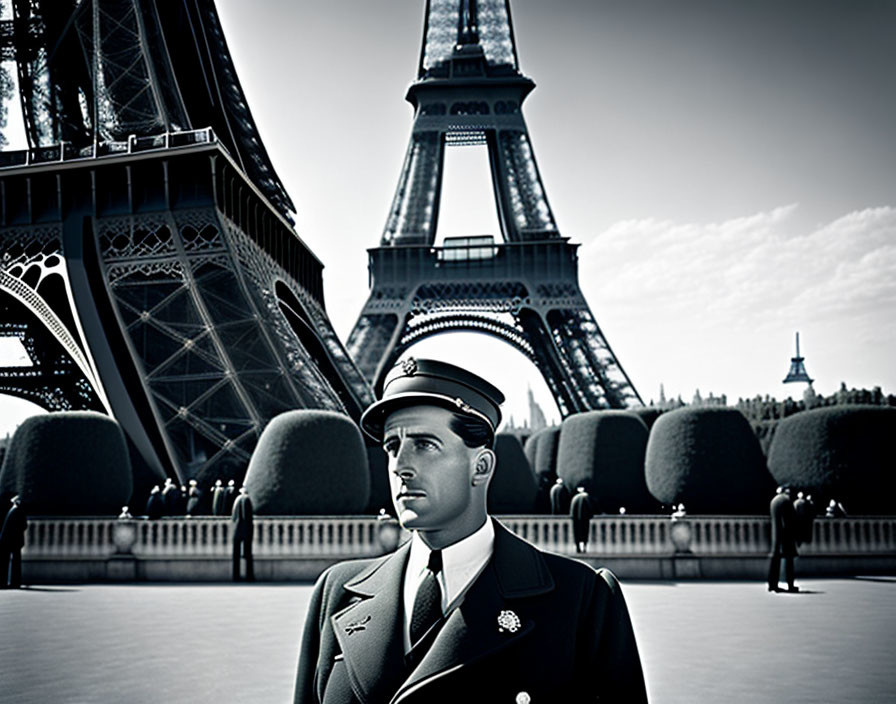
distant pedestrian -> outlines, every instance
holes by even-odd
[[[222,516],[226,514],[225,508],[226,502],[226,491],[222,483],[221,479],[217,479],[212,490],[212,515],[217,516]]]
[[[156,520],[162,517],[166,513],[164,500],[159,486],[155,485],[151,491],[145,507],[145,514],[149,520]]]
[[[2,588],[21,588],[22,578],[21,551],[24,545],[24,536],[27,529],[27,518],[21,504],[20,497],[17,495],[12,498],[10,507],[0,530],[0,566],[2,566]]]
[[[190,479],[189,484],[188,495],[186,507],[186,515],[191,516],[196,516],[201,514],[201,503],[202,493],[195,479]]]
[[[825,516],[827,518],[842,518],[847,516],[847,514],[843,504],[835,499],[831,499],[826,509]]]
[[[228,482],[225,492],[225,511],[224,515],[227,515],[231,513],[236,498],[238,494],[235,484],[235,480],[231,479]]]
[[[789,592],[796,592],[800,590],[794,584],[794,560],[797,555],[796,536],[796,512],[791,501],[789,488],[780,486],[770,504],[771,530],[771,537],[772,547],[769,561],[768,584],[768,590],[776,592],[781,591],[779,587],[781,560],[785,560],[785,575]]]
[[[576,546],[576,552],[581,553],[586,552],[591,518],[594,514],[593,507],[588,494],[583,487],[578,487],[576,493],[572,498],[570,505],[570,514],[572,519],[574,539]]]
[[[172,516],[179,515],[180,493],[179,488],[175,485],[170,477],[166,478],[164,486],[161,491],[163,501],[165,510],[165,515]]]
[[[810,500],[810,497],[806,497],[803,492],[799,492],[794,503],[794,508],[796,516],[797,541],[797,545],[807,544],[811,542],[812,538],[814,518],[814,506]]]
[[[569,490],[564,483],[562,478],[557,478],[549,493],[552,515],[566,515],[569,513],[571,496]]]
[[[233,526],[233,581],[240,581],[241,577],[240,564],[240,556],[244,557],[246,562],[246,581],[254,581],[254,569],[252,551],[252,545],[254,529],[254,515],[252,502],[245,487],[241,487],[233,506],[231,518]]]
[[[186,485],[182,484],[178,493],[177,508],[175,515],[181,516],[185,516],[187,513],[188,491]]]

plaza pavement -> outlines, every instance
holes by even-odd
[[[301,629],[311,590],[310,585],[107,585],[36,586],[17,591],[0,591],[0,703],[176,702],[207,703],[290,701]],[[820,704],[829,702],[882,703],[896,701],[896,670],[893,659],[896,642],[896,577],[801,581],[801,594],[769,594],[760,582],[625,582],[623,586],[638,637],[652,704],[787,702]]]

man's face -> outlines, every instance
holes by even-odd
[[[485,495],[488,482],[475,479],[477,458],[482,451],[467,446],[449,427],[452,412],[439,407],[422,405],[399,409],[390,414],[385,422],[383,446],[388,455],[389,478],[394,505],[401,524],[407,529],[418,530],[431,547],[440,548],[458,541],[478,529],[485,520]]]

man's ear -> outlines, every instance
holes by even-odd
[[[496,464],[496,455],[491,449],[483,448],[478,452],[474,462],[474,472],[472,478],[472,482],[473,486],[480,486],[489,482]]]

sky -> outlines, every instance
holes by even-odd
[[[520,69],[538,85],[523,107],[541,176],[561,234],[579,244],[579,284],[602,331],[645,402],[657,399],[661,383],[667,397],[726,394],[731,403],[739,397],[802,395],[803,385],[783,385],[797,333],[817,392],[830,395],[843,383],[895,393],[896,217],[896,0],[549,0],[516,0],[511,3]],[[423,26],[424,0],[346,0],[335,4],[302,0],[216,0],[224,29],[248,101],[272,161],[296,204],[298,233],[323,262],[327,309],[340,337],[345,341],[368,295],[367,249],[379,243],[410,135],[413,113],[403,94],[416,76]],[[560,417],[535,367],[505,343],[481,336],[453,334],[424,340],[411,353],[450,359],[481,373],[508,392],[505,414],[526,418],[526,391],[530,386],[550,419]],[[448,150],[438,235],[498,233],[485,150],[467,147]]]

